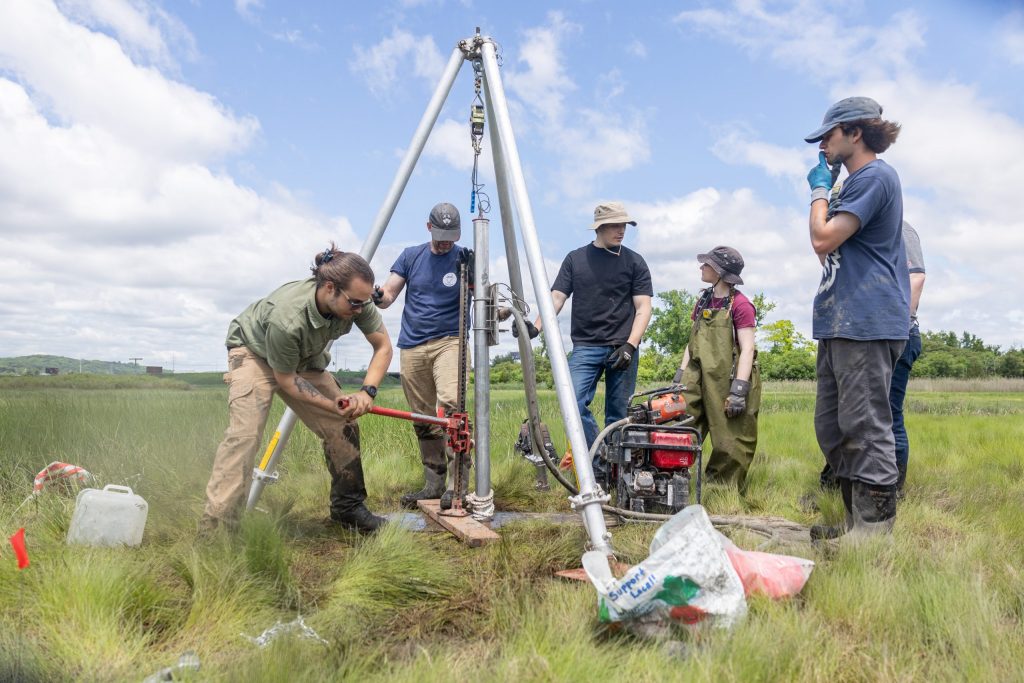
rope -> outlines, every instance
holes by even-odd
[[[466,497],[466,502],[467,506],[472,512],[472,517],[478,521],[487,521],[493,518],[495,513],[494,496],[494,492],[492,488],[486,496],[478,496],[474,493],[468,493]]]

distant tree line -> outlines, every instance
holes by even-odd
[[[982,339],[966,331],[958,336],[955,332],[941,331],[922,333],[923,352],[913,367],[912,376],[936,378],[1024,377],[1024,349],[1012,348],[1002,352],[998,346],[985,344]],[[692,326],[691,315],[697,295],[684,290],[670,290],[657,294],[652,321],[645,336],[645,345],[641,354],[637,382],[642,385],[671,380],[689,341]],[[782,319],[765,324],[764,319],[776,305],[760,293],[751,298],[757,312],[758,334],[758,360],[763,380],[811,380],[815,378],[816,343],[799,332],[790,320]],[[496,384],[517,384],[522,382],[522,369],[516,352],[497,356],[492,360],[491,381]],[[551,369],[545,345],[542,341],[534,350],[538,381],[541,386],[552,386]]]

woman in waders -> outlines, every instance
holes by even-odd
[[[701,291],[691,317],[693,322],[689,343],[674,379],[675,383],[684,385],[682,391],[689,412],[703,435],[710,435],[713,448],[705,470],[705,482],[736,485],[741,493],[745,492],[746,475],[755,452],[757,441],[757,419],[761,392],[759,372],[755,362],[756,314],[753,303],[734,286],[743,282],[740,276],[744,263],[738,251],[729,247],[720,246],[696,257],[701,265],[701,279],[712,286]]]

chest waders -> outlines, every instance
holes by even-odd
[[[761,396],[761,384],[756,359],[750,377],[751,388],[747,398],[747,406],[743,413],[733,418],[727,418],[724,409],[739,352],[734,333],[732,310],[732,295],[727,306],[718,310],[705,309],[699,312],[693,326],[689,344],[690,359],[681,379],[686,388],[682,393],[687,403],[687,411],[695,417],[695,425],[705,437],[710,436],[713,447],[705,471],[706,483],[735,483],[742,494],[745,489],[747,472],[756,450],[757,440],[757,419]]]

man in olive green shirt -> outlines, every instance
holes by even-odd
[[[333,246],[315,257],[312,278],[286,284],[250,306],[230,323],[227,338],[229,371],[225,377],[229,385],[229,426],[217,451],[206,493],[206,506],[199,526],[202,533],[222,525],[235,527],[251,478],[251,472],[275,392],[321,440],[331,478],[330,519],[361,531],[374,531],[386,521],[365,508],[366,492],[362,473],[358,426],[354,420],[369,411],[393,355],[390,338],[372,301],[374,274],[365,260],[357,254],[338,251]],[[330,361],[329,349],[335,340],[350,332],[354,322],[374,350],[361,391],[343,396],[334,377],[326,369]]]

